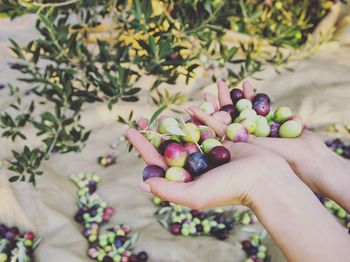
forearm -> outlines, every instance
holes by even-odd
[[[330,198],[336,202],[346,210],[350,213],[350,162],[330,151],[329,150],[329,155],[325,166],[319,175],[325,179],[318,179],[319,184],[318,186],[321,194]]]
[[[341,261],[350,256],[350,238],[346,231],[328,212],[320,203],[313,193],[298,178],[288,175],[274,181],[266,181],[264,186],[254,191],[251,208],[278,245],[288,261]]]

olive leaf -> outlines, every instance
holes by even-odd
[[[149,121],[148,126],[153,129],[157,119],[161,114],[167,107],[164,105],[162,106],[153,113]]]
[[[167,132],[170,134],[179,136],[183,136],[186,134],[177,126],[170,126],[166,128]]]

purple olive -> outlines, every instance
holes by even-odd
[[[258,115],[266,116],[270,111],[270,104],[267,100],[261,99],[259,99],[255,100],[254,98],[253,102],[253,106],[252,106],[255,111],[256,111]]]
[[[138,260],[137,255],[133,254],[129,257],[128,262],[138,262]]]
[[[197,152],[190,154],[190,155],[187,160],[185,167],[192,175],[197,176],[198,176],[204,173],[209,170],[209,162],[207,156],[201,152]]]
[[[143,171],[143,180],[145,181],[150,178],[153,177],[160,177],[164,178],[165,176],[165,172],[161,167],[154,165],[148,165],[150,166],[145,167]]]
[[[280,137],[279,132],[280,124],[276,123],[272,124],[270,126],[270,132],[269,137],[273,137],[277,138]]]
[[[173,139],[167,139],[169,140],[164,140],[160,145],[158,149],[160,154],[164,156],[165,151],[166,147],[172,143],[178,143],[179,145],[179,142]]]
[[[230,161],[231,157],[231,154],[229,150],[223,146],[217,146],[215,147],[209,151],[208,156],[211,164],[212,164],[215,166],[219,166],[224,164]]]
[[[236,89],[232,89],[230,93],[231,101],[232,99],[233,104],[236,104],[237,102],[238,101],[243,98],[244,98],[243,91],[239,89],[235,88]]]
[[[346,146],[345,146],[343,150],[343,155],[342,156],[346,158],[350,158],[350,145]]]
[[[269,103],[271,103],[270,97],[266,94],[264,93],[257,93],[254,98],[253,100],[253,104],[255,100],[264,100],[268,102]]]
[[[236,109],[234,105],[228,104],[223,106],[222,106],[219,111],[223,111],[229,113],[231,115],[232,121],[237,117],[238,117],[239,113],[237,109]]]
[[[191,118],[187,120],[186,123],[192,123],[198,126],[201,125],[203,125],[200,121],[196,119]]]
[[[170,232],[174,235],[179,235],[181,232],[181,224],[179,223],[175,223],[171,225],[170,228]]]
[[[16,234],[15,233],[11,231],[7,231],[6,234],[6,239],[9,240],[13,240],[15,238]]]
[[[146,262],[148,260],[148,256],[146,252],[144,251],[142,251],[137,254],[138,261],[142,262]]]
[[[112,262],[115,260],[110,256],[107,255],[103,257],[103,262]]]

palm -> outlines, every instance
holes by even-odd
[[[290,165],[296,174],[313,190],[317,192],[316,182],[320,167],[324,166],[327,158],[329,157],[330,151],[324,144],[322,140],[315,134],[309,131],[304,130],[302,136],[296,139],[280,138],[275,138],[257,137],[250,135],[248,143],[253,144],[271,151],[283,157]],[[191,107],[188,111],[192,117],[197,119],[207,125],[213,128],[216,133],[223,137],[224,137],[227,126],[224,122],[226,120],[208,114],[197,107]],[[227,86],[224,82],[220,81],[218,83],[218,94],[219,106],[221,107],[228,104],[232,104],[229,94],[229,90]],[[244,85],[244,93],[248,96],[254,91],[247,82]],[[206,100],[214,103],[214,99],[210,99]]]
[[[152,193],[161,198],[170,201],[196,209],[202,209],[231,204],[248,204],[249,200],[249,192],[254,186],[259,178],[270,173],[269,168],[271,164],[285,168],[289,167],[275,155],[265,150],[249,144],[243,143],[233,143],[229,141],[225,141],[224,146],[228,148],[232,154],[232,161],[226,164],[211,170],[201,176],[197,179],[188,183],[172,182],[162,178],[151,178],[146,181],[151,185]],[[166,170],[167,165],[164,159],[147,139],[135,129],[130,128],[126,130],[126,134],[130,141],[143,158],[147,164],[160,166]]]

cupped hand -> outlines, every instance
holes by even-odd
[[[273,152],[281,156],[289,163],[293,170],[303,182],[315,192],[323,194],[327,194],[328,189],[333,182],[329,180],[335,179],[333,174],[341,171],[345,166],[350,167],[344,161],[329,149],[326,146],[322,140],[314,133],[304,129],[302,135],[298,138],[277,138],[249,136],[248,143]],[[224,138],[227,126],[225,123],[226,120],[208,114],[197,107],[190,107],[187,111],[191,116],[214,129],[216,133]],[[220,80],[217,82],[218,88],[218,99],[219,107],[232,103],[229,93],[229,89],[225,82]],[[251,95],[253,90],[248,82],[244,82],[243,91],[246,97]]]
[[[293,177],[292,171],[284,160],[279,156],[264,149],[251,144],[243,143],[235,143],[225,140],[224,145],[231,153],[232,157],[231,162],[213,169],[202,175],[193,181],[186,183],[169,181],[163,178],[151,178],[141,183],[141,188],[145,191],[147,191],[162,199],[177,203],[185,206],[199,210],[225,205],[240,204],[250,206],[253,204],[254,194],[258,187],[260,191],[263,186],[267,183],[274,183],[274,181],[284,176]],[[166,162],[149,141],[137,130],[130,128],[126,130],[126,135],[130,141],[143,158],[147,164],[157,165],[166,170],[167,166]]]

